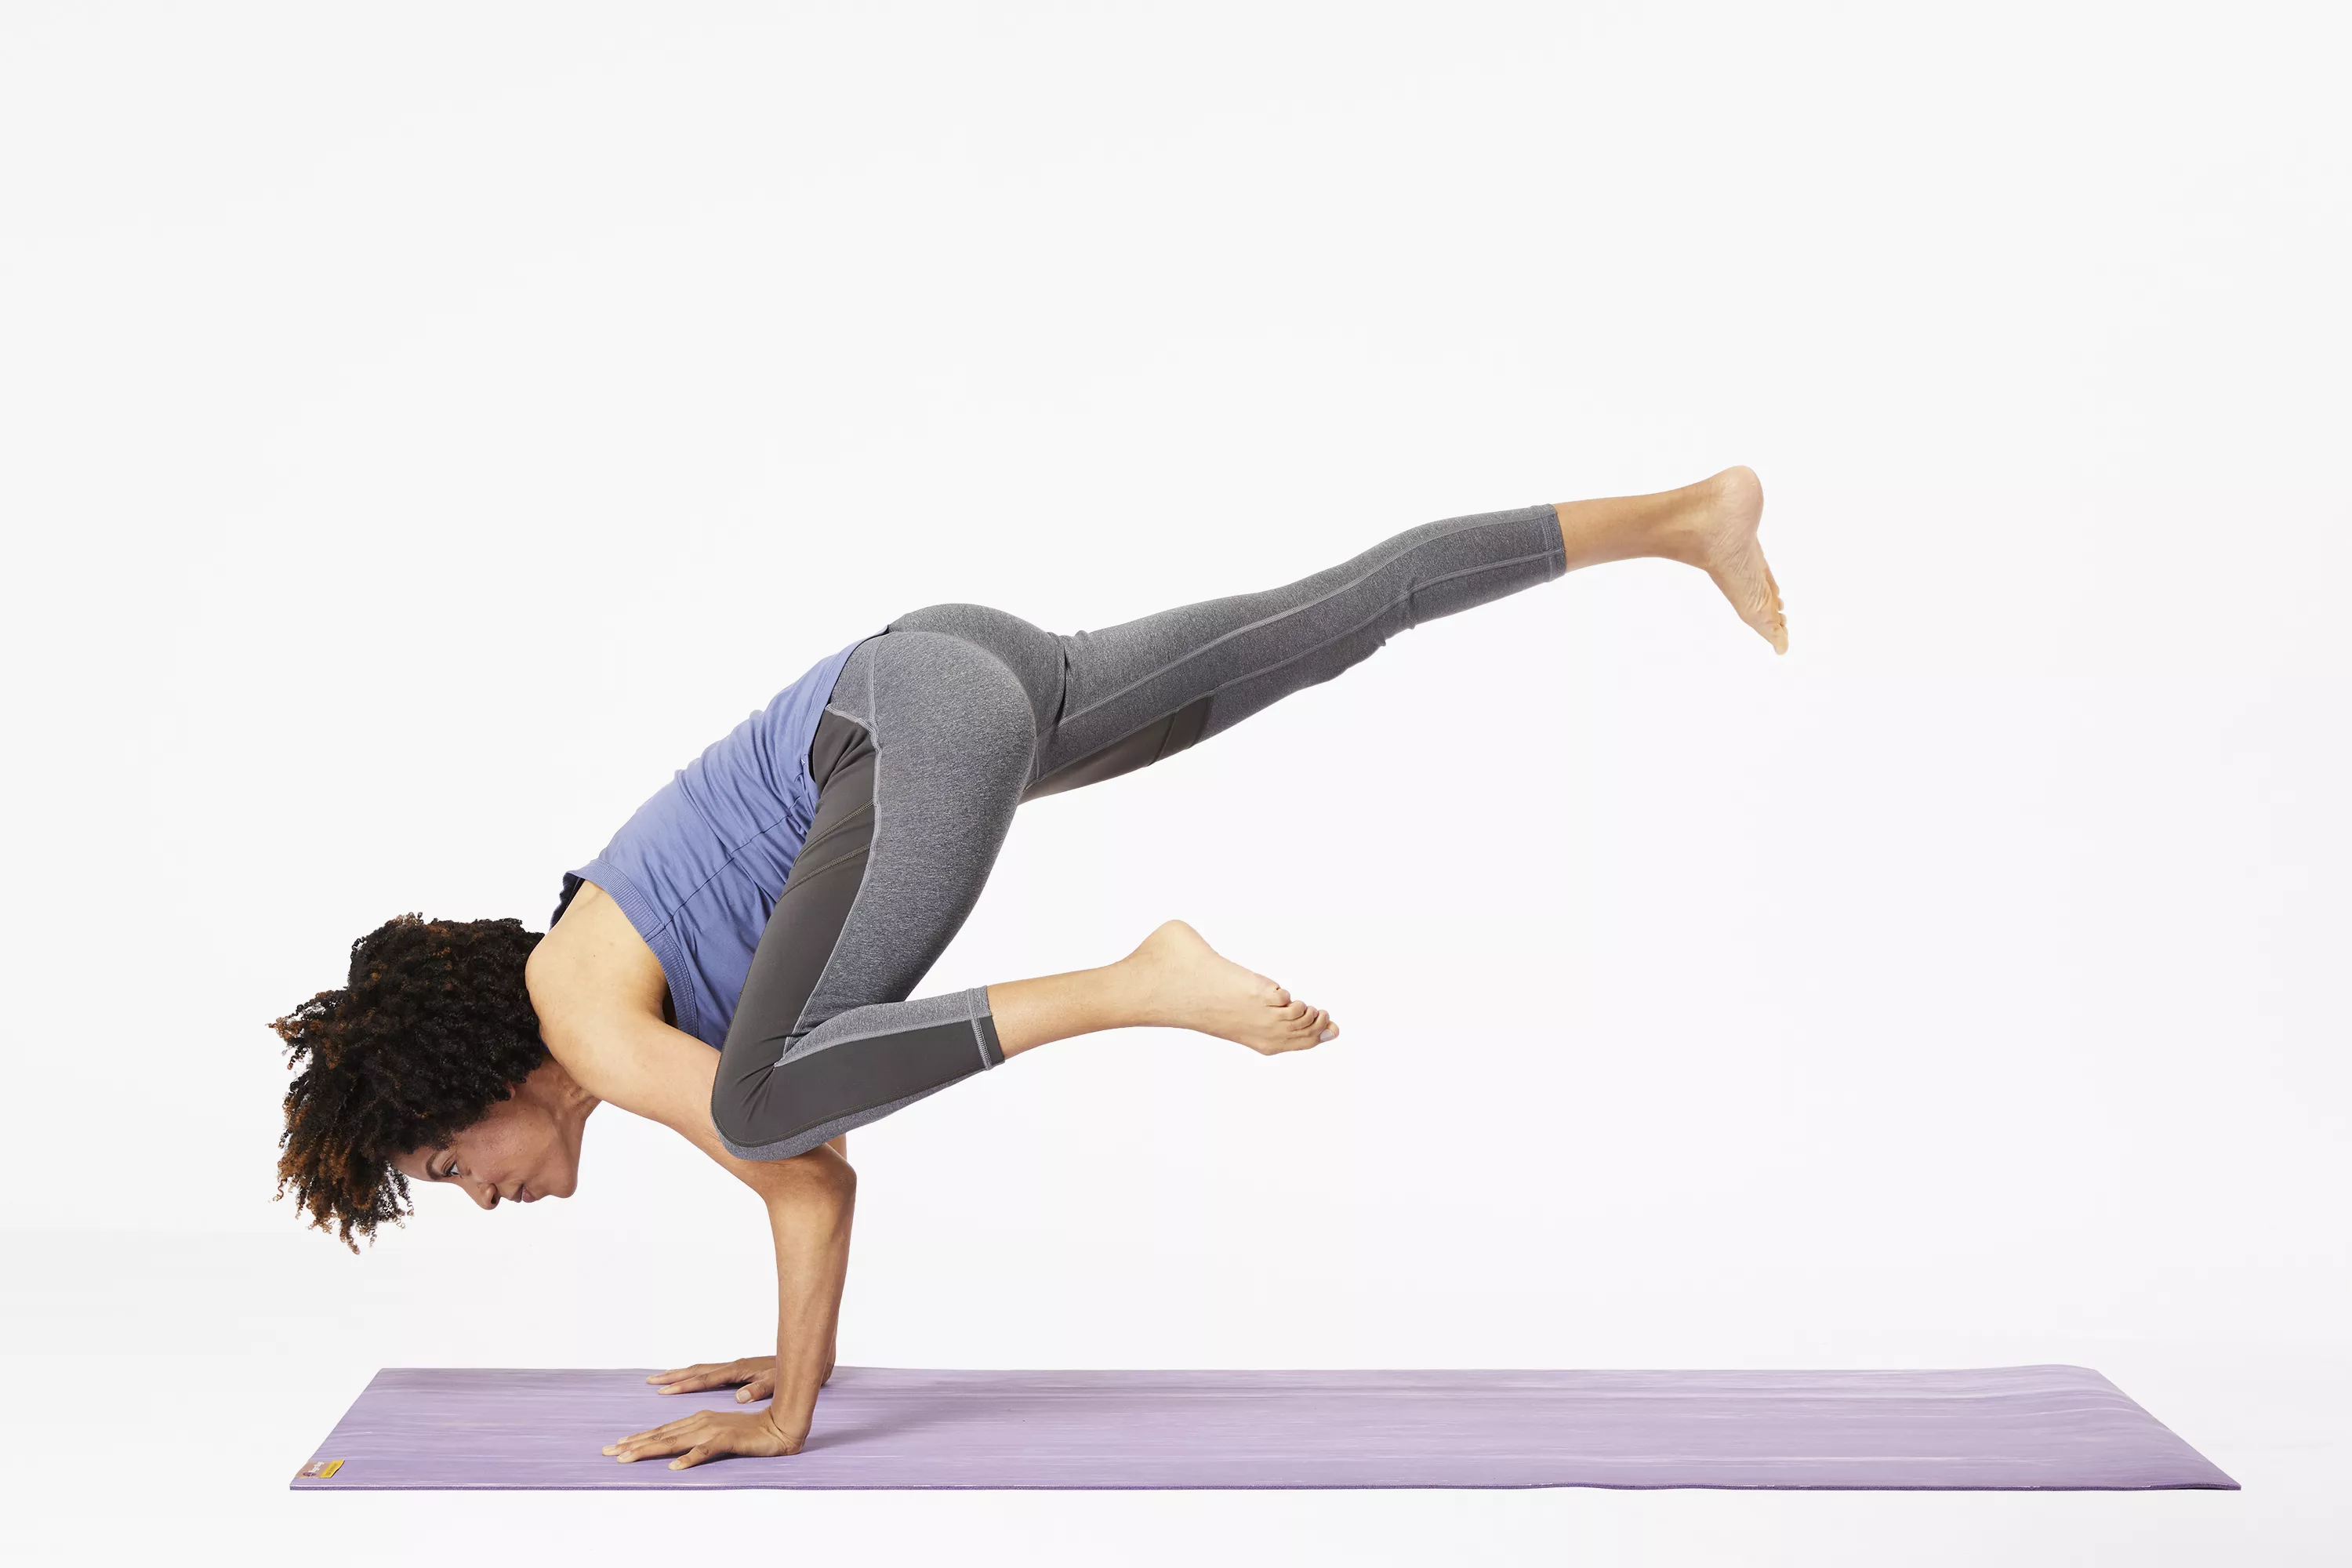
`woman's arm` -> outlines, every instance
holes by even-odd
[[[849,1258],[856,1190],[855,1172],[836,1156],[830,1164],[810,1165],[808,1177],[768,1199],[777,1274],[779,1312],[772,1397],[764,1416],[786,1444],[780,1451],[796,1454],[808,1435],[819,1390],[830,1375],[839,1309]],[[690,1432],[674,1435],[692,1439],[683,1447],[698,1446],[702,1439]],[[651,1450],[678,1453],[678,1446]]]
[[[805,1436],[818,1389],[830,1373],[847,1261],[856,1182],[839,1140],[791,1160],[743,1162],[726,1151],[708,1110],[719,1053],[661,1020],[659,965],[610,899],[599,897],[583,911],[593,888],[583,888],[562,923],[534,950],[525,975],[545,1042],[566,1070],[592,1095],[675,1130],[760,1194],[769,1213],[780,1289],[776,1359],[770,1378],[752,1377],[746,1395],[756,1397],[764,1380],[774,1384],[771,1407],[748,1417],[772,1426],[777,1446],[762,1452],[795,1452]],[[624,1458],[679,1450],[642,1447],[667,1427],[628,1440],[640,1447]],[[676,1392],[746,1379],[714,1377],[673,1384]]]
[[[613,900],[592,883],[583,886],[562,921],[540,942],[526,963],[526,984],[546,1045],[573,1079],[596,1098],[672,1128],[764,1197],[779,1171],[798,1162],[741,1162],[725,1150],[708,1109],[720,1053],[662,1020],[667,982],[657,960]],[[799,1159],[820,1159],[822,1150]]]
[[[765,1198],[789,1183],[793,1170],[805,1163],[846,1164],[845,1159],[830,1145],[784,1162],[746,1162],[727,1151],[709,1113],[719,1054],[704,1043],[663,1022],[656,1014],[632,1008],[623,997],[608,997],[602,1007],[572,998],[556,1006],[554,1017],[544,1005],[539,1008],[543,1038],[559,1061],[581,1086],[598,1099],[671,1128]]]
[[[776,1352],[770,1378],[773,1394],[764,1411],[701,1411],[608,1445],[603,1451],[622,1462],[674,1455],[670,1468],[684,1468],[726,1456],[772,1457],[800,1453],[809,1436],[819,1390],[832,1371],[831,1351],[849,1255],[855,1201],[855,1174],[836,1155],[830,1163],[805,1158],[776,1163],[795,1168],[792,1175],[773,1184],[768,1199],[777,1269],[779,1309]]]

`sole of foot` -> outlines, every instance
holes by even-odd
[[[1218,954],[1193,928],[1180,920],[1160,925],[1125,961],[1139,989],[1142,1015],[1152,1024],[1190,1029],[1239,1043],[1267,1056],[1302,1049],[1336,1038],[1339,1030],[1326,1011],[1296,1000],[1276,982]]]
[[[1781,653],[1787,652],[1788,641],[1785,615],[1780,592],[1757,538],[1765,500],[1760,481],[1751,468],[1735,466],[1696,486],[1699,513],[1693,525],[1697,540],[1696,564],[1706,571],[1742,619]]]

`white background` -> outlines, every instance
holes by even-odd
[[[2346,1239],[2347,500],[2352,132],[2333,7],[1050,5],[109,7],[16,2],[0,14],[0,486],[8,716],[5,1532],[42,1557],[646,1562],[691,1552],[839,1562],[2325,1563],[2347,1551],[2352,1257]],[[559,881],[683,762],[826,651],[918,605],[976,599],[1065,631],[1297,577],[1432,517],[1679,484],[1736,461],[1759,469],[1794,647],[1777,660],[1694,573],[1655,562],[1603,568],[1402,637],[1369,663],[1156,770],[1023,811],[987,895],[926,992],[1106,962],[1171,914],[1339,1016],[1343,1040],[1287,1059],[1172,1032],[1108,1035],[1039,1050],[851,1138],[862,1188],[842,1360],[912,1366],[2098,1366],[2245,1484],[2242,1494],[2029,1496],[1455,1493],[289,1496],[283,1483],[379,1364],[656,1365],[765,1349],[772,1294],[757,1205],[665,1131],[600,1111],[575,1201],[481,1215],[447,1191],[355,1260],[270,1201],[283,1065],[267,1021],[341,978],[350,941],[395,912],[544,921]]]

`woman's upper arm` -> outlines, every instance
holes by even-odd
[[[658,994],[641,996],[627,983],[629,966],[619,954],[600,955],[592,941],[559,941],[560,926],[532,953],[526,975],[545,1042],[555,1058],[583,1088],[598,1099],[675,1130],[764,1196],[817,1173],[838,1176],[846,1164],[838,1151],[824,1150],[790,1162],[744,1162],[727,1152],[710,1118],[709,1103],[719,1059],[717,1050],[661,1020]]]

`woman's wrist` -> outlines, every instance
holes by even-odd
[[[785,1407],[784,1400],[775,1399],[760,1414],[780,1440],[787,1446],[786,1452],[795,1452],[810,1433],[813,1424],[813,1408],[796,1410]]]
[[[826,1366],[821,1358],[813,1364],[796,1365],[787,1368],[780,1359],[770,1408],[796,1414],[803,1422],[813,1411],[825,1379]]]

